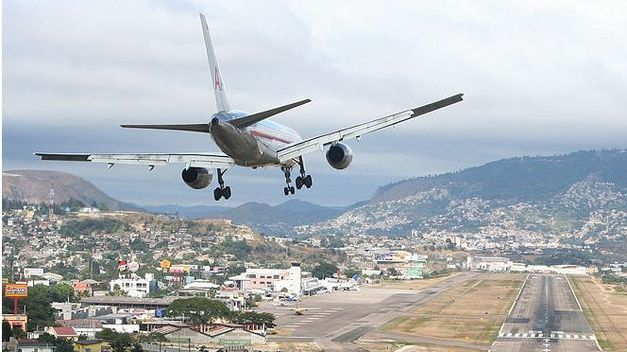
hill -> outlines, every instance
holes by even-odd
[[[249,202],[233,208],[214,206],[197,206],[183,207],[174,205],[162,206],[146,206],[142,208],[149,212],[156,213],[177,215],[194,219],[207,218],[220,218],[229,219],[239,224],[249,225],[264,233],[275,235],[292,234],[294,226],[304,225],[327,220],[336,217],[343,212],[343,208],[327,207],[293,199],[272,207],[265,203]]]
[[[112,210],[138,210],[135,206],[119,201],[111,197],[89,182],[79,177],[64,172],[41,170],[11,170],[2,173],[2,195],[3,199],[26,202],[34,204],[45,203],[49,202],[51,189],[54,190],[54,202],[58,204],[73,199],[78,200],[87,205],[97,204],[104,205]]]
[[[606,151],[585,151],[546,157],[527,157],[506,159],[452,173],[406,180],[381,187],[369,201],[357,205],[335,219],[297,229],[300,234],[333,233],[407,234],[414,230],[425,233],[442,231],[455,234],[478,234],[482,236],[492,236],[510,234],[513,238],[557,236],[557,240],[568,238],[574,241],[591,243],[609,239],[622,240],[627,232],[627,150],[610,150]]]

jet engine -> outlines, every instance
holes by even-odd
[[[204,168],[194,167],[188,168],[183,170],[181,175],[183,180],[186,184],[192,188],[197,189],[202,189],[207,187],[211,183],[213,176],[210,170]]]
[[[348,167],[352,161],[353,155],[351,149],[347,145],[340,143],[331,146],[326,154],[326,158],[331,167],[339,170],[344,169]]]

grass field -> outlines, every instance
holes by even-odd
[[[464,341],[470,343],[488,345],[495,339],[499,329],[507,314],[524,279],[524,275],[512,274],[484,274],[476,278],[469,280],[462,285],[446,291],[436,297],[424,305],[416,309],[408,316],[397,317],[384,325],[382,330],[394,332],[410,333],[422,336],[442,338]]]
[[[450,275],[444,275],[436,278],[432,278],[416,280],[386,280],[375,286],[372,288],[387,289],[417,290],[423,289],[427,287],[450,278],[458,273],[454,273]]]
[[[591,325],[600,344],[604,351],[627,351],[627,292],[623,286],[617,285],[602,284],[598,279],[590,277],[576,277],[571,279],[573,288]]]

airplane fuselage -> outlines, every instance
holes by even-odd
[[[276,155],[278,150],[288,145],[302,140],[302,138],[296,131],[289,127],[270,120],[264,120],[242,129],[236,127],[227,122],[233,119],[244,117],[247,113],[234,110],[215,113],[211,116],[210,127],[210,135],[220,150],[232,158],[237,165],[251,167],[277,166],[282,165]]]

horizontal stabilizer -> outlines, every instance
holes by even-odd
[[[158,124],[152,125],[148,124],[128,125],[120,125],[124,128],[149,129],[168,130],[182,131],[195,132],[210,133],[210,129],[208,124],[203,123],[201,124]]]
[[[249,115],[229,121],[229,123],[236,127],[240,128],[244,128],[252,125],[256,123],[272,116],[286,111],[307,103],[311,102],[311,99],[307,99],[279,107],[265,111]]]

